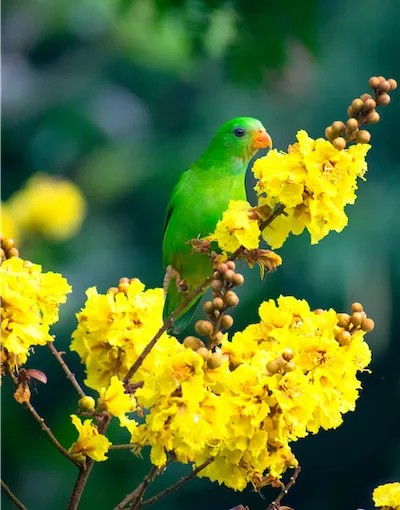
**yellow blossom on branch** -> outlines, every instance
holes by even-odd
[[[376,507],[383,507],[387,510],[400,510],[400,482],[396,482],[382,485],[376,488],[373,493],[373,500]]]
[[[214,233],[206,238],[209,241],[216,241],[222,250],[232,253],[242,245],[249,250],[257,248],[259,244],[260,231],[257,219],[251,217],[251,213],[252,207],[247,201],[230,201],[228,208],[223,214],[223,218],[218,222]]]
[[[99,407],[104,410],[121,419],[123,419],[127,413],[135,411],[136,407],[136,402],[134,396],[129,394],[125,393],[123,383],[114,375],[111,379],[110,384],[108,388],[103,388],[100,390]]]
[[[310,233],[312,244],[316,244],[332,230],[339,232],[343,230],[348,221],[344,208],[347,204],[353,204],[356,198],[357,178],[363,178],[367,168],[365,157],[371,145],[365,144],[355,144],[346,149],[338,150],[327,140],[321,138],[314,140],[303,130],[297,133],[297,143],[289,147],[288,153],[271,150],[265,157],[257,159],[253,166],[253,173],[258,181],[255,188],[259,196],[259,206],[269,206],[272,210],[279,204],[285,206],[284,214],[275,219],[263,230],[263,238],[274,248],[280,248],[290,233],[300,235],[306,227]]]
[[[86,208],[86,202],[79,188],[72,182],[64,178],[51,176],[46,174],[36,174],[29,179],[26,184],[7,201],[7,212],[20,230],[29,234],[33,232],[38,233],[46,237],[57,241],[61,241],[72,237],[79,229],[85,216]]]
[[[32,346],[45,344],[54,339],[49,333],[50,326],[58,321],[59,305],[66,302],[66,294],[71,292],[71,288],[65,279],[60,274],[49,272],[43,274],[41,266],[12,256],[1,264],[1,296],[2,300],[1,315],[2,343],[2,373],[8,367],[15,369],[26,362]]]
[[[99,433],[97,427],[92,424],[92,420],[85,420],[83,424],[79,418],[75,415],[71,415],[72,422],[78,431],[79,435],[78,439],[71,447],[69,451],[76,459],[82,462],[85,462],[87,456],[96,461],[103,461],[107,460],[106,454],[112,444],[105,436]]]

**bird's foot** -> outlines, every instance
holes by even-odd
[[[188,292],[188,286],[185,281],[181,278],[180,273],[176,270],[170,265],[167,268],[164,278],[163,287],[165,296],[168,292],[168,289],[170,282],[174,279],[176,283],[177,287],[180,292]]]

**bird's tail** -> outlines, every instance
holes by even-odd
[[[187,295],[185,292],[179,291],[174,278],[172,278],[168,285],[167,293],[163,311],[163,320],[165,321],[171,314],[174,311],[178,308],[185,299]],[[201,294],[187,306],[175,320],[170,330],[173,334],[177,334],[184,330],[189,324],[195,312],[201,298]]]

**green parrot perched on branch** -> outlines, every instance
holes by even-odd
[[[166,297],[164,308],[164,320],[181,304],[187,294],[197,288],[211,272],[210,259],[203,254],[194,252],[188,241],[211,234],[214,230],[231,200],[246,200],[245,175],[249,161],[260,148],[270,147],[272,143],[271,138],[259,120],[248,117],[237,117],[222,125],[206,150],[188,170],[182,174],[172,193],[167,209],[163,245],[163,260],[166,271],[164,286]],[[179,334],[189,323],[201,298],[200,294],[196,299],[192,301],[174,321],[173,331]]]

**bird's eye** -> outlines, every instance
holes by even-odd
[[[237,128],[235,128],[233,132],[234,132],[235,136],[239,137],[243,137],[245,134],[245,130],[243,128],[239,127]]]

